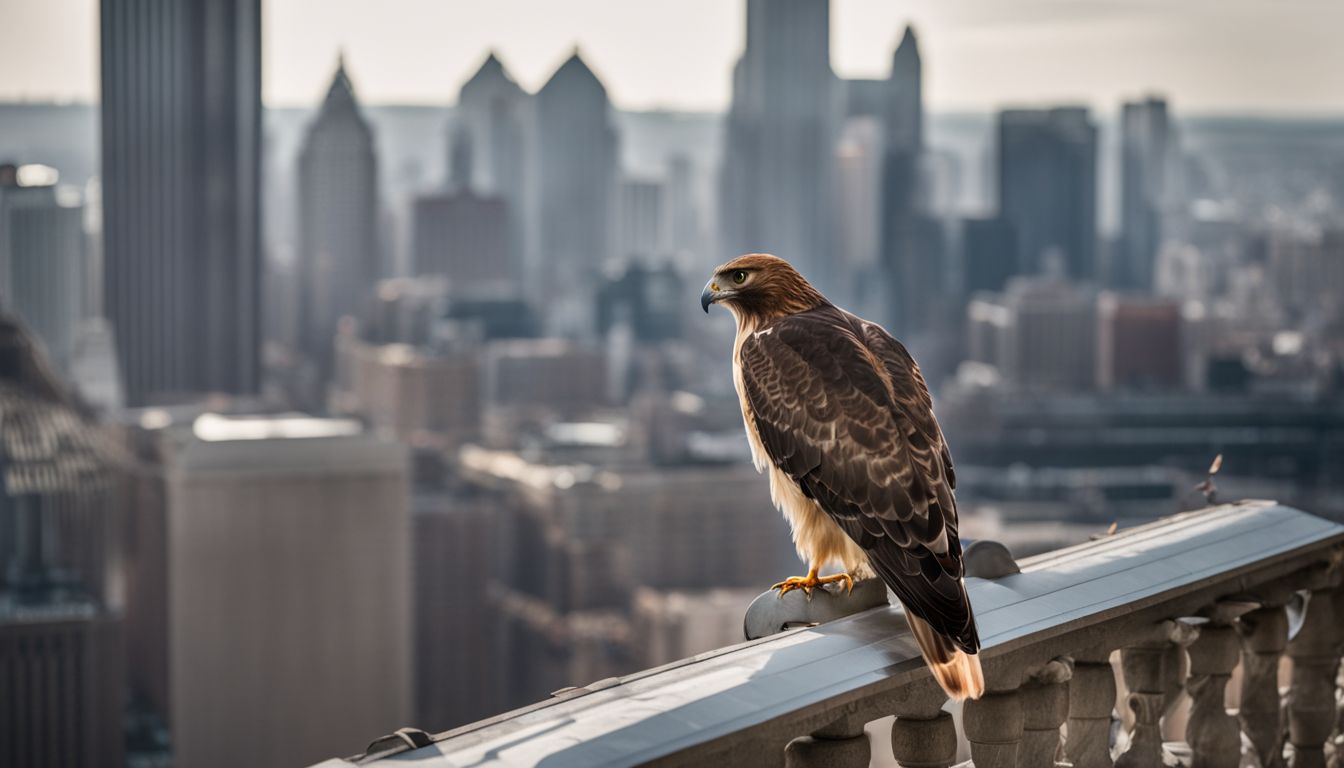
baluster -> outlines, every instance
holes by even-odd
[[[1108,649],[1094,648],[1075,655],[1071,679],[1068,688],[1068,721],[1065,753],[1076,768],[1112,768],[1113,764],[1110,752],[1110,732],[1113,713],[1116,703],[1116,687]]]
[[[1267,596],[1265,606],[1243,615],[1237,624],[1242,646],[1242,669],[1241,700],[1238,716],[1241,729],[1247,736],[1262,768],[1280,768],[1282,764],[1281,718],[1278,679],[1280,661],[1287,644],[1288,623],[1285,609],[1286,595],[1271,594]]]
[[[890,708],[897,714],[892,726],[892,746],[895,759],[901,768],[950,768],[955,760],[957,751],[957,737],[955,725],[950,714],[940,709],[944,699],[937,695],[931,694],[897,702]]]
[[[866,768],[870,762],[870,744],[864,729],[865,722],[855,714],[847,714],[810,735],[793,740],[785,747],[785,768]]]
[[[1128,748],[1115,761],[1116,768],[1163,768],[1163,746],[1160,722],[1165,710],[1169,679],[1179,674],[1179,666],[1170,662],[1170,644],[1188,645],[1199,633],[1192,625],[1173,621],[1166,621],[1152,627],[1140,641],[1121,650],[1122,669],[1126,685],[1130,691],[1127,704],[1136,717]]]
[[[1057,659],[1028,672],[1026,680],[1020,690],[1021,704],[1023,715],[1023,734],[1017,762],[1018,768],[1053,768],[1060,745],[1060,728],[1069,714],[1069,683],[1072,673],[1072,663],[1067,659]]]
[[[1298,634],[1288,645],[1287,651],[1293,662],[1291,685],[1287,701],[1291,768],[1322,768],[1326,767],[1324,747],[1333,730],[1336,710],[1335,686],[1339,663],[1340,628],[1335,614],[1339,589],[1312,591],[1303,625]]]
[[[989,691],[978,700],[966,700],[963,709],[963,727],[971,749],[972,761],[977,768],[1016,768],[1019,748],[1023,735],[1024,719],[1020,695],[1017,689]]]
[[[1259,603],[1229,600],[1217,603],[1206,611],[1210,622],[1200,628],[1198,636],[1189,647],[1190,676],[1186,687],[1192,698],[1192,705],[1187,727],[1186,740],[1192,751],[1192,768],[1215,768],[1238,765],[1241,749],[1240,729],[1236,718],[1229,714],[1225,706],[1226,686],[1239,659],[1239,644],[1232,623],[1240,616],[1258,607]]]

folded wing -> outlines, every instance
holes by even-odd
[[[926,386],[909,354],[883,330],[830,306],[778,319],[743,341],[740,360],[745,395],[761,442],[774,464],[790,477],[868,553],[871,564],[910,611],[969,654],[978,651],[979,640],[963,585],[950,458],[933,414]]]

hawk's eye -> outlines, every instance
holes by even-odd
[[[737,270],[732,273],[732,279],[735,284],[742,284],[746,281],[747,275],[746,271],[742,270]]]

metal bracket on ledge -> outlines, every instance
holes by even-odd
[[[994,580],[1007,576],[1021,573],[1020,568],[1006,546],[999,542],[991,540],[975,540],[965,547],[963,554],[964,576]]]
[[[744,634],[749,641],[802,626],[812,626],[888,604],[887,587],[878,577],[855,581],[853,591],[848,593],[843,584],[831,583],[814,589],[810,597],[799,588],[780,596],[776,590],[766,591],[756,598],[747,609],[744,621]]]

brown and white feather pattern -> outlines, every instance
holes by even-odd
[[[980,646],[977,631],[963,584],[951,458],[932,410],[931,399],[918,367],[903,346],[879,327],[828,304],[754,324],[739,316],[739,333],[734,352],[734,374],[757,467],[769,466],[774,501],[790,519],[800,555],[815,564],[838,560],[858,576],[875,570],[906,606],[913,628],[932,664],[967,662],[958,650],[974,655]]]

